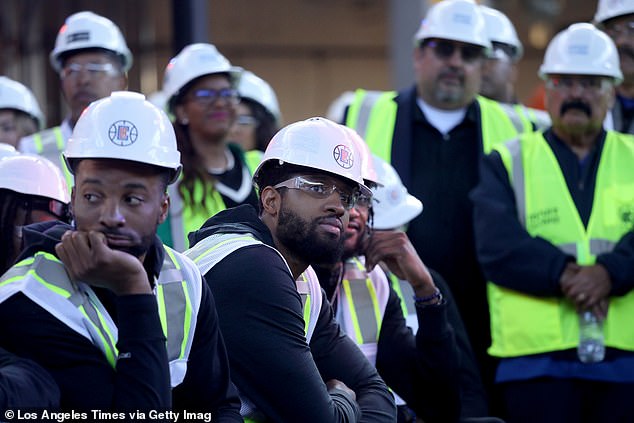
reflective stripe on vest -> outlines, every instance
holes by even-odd
[[[540,133],[527,134],[518,139],[496,148],[500,153],[516,197],[519,220],[531,236],[544,238],[568,254],[575,256],[579,265],[592,265],[597,255],[611,251],[618,240],[632,228],[632,223],[622,211],[634,209],[634,172],[630,171],[634,159],[634,137],[609,131],[605,141],[597,172],[592,212],[586,230],[579,215],[556,158],[546,141]],[[494,356],[509,357],[574,348],[578,342],[578,322],[574,304],[562,297],[534,297],[490,283],[488,289],[493,343],[489,351]],[[604,323],[605,345],[626,350],[634,350],[634,331],[629,322],[634,314],[634,291],[630,291],[626,296],[610,298],[608,317]]]
[[[399,279],[395,274],[385,271],[388,277],[392,288],[400,299],[401,308],[403,312],[403,315],[406,321],[407,326],[411,328],[414,334],[416,334],[419,326],[418,323],[418,318],[413,297],[414,297],[414,291],[410,283],[407,281]]]
[[[74,179],[67,166],[62,154],[65,149],[66,141],[64,137],[60,126],[56,126],[40,132],[33,134],[32,138],[38,155],[40,155],[48,159],[57,166],[62,172],[65,178],[69,191],[74,185]]]
[[[18,292],[22,293],[70,328],[90,341],[101,350],[112,367],[116,368],[118,331],[108,312],[88,284],[80,282],[71,282],[62,262],[50,253],[38,252],[37,254],[18,263],[5,273],[0,280],[0,303]],[[157,284],[157,299],[161,323],[166,337],[172,388],[181,383],[185,375],[201,298],[201,280],[199,271],[191,264],[177,257],[173,252],[166,248],[167,252]],[[189,267],[185,271],[194,277],[184,278],[181,269],[184,265]]]
[[[288,272],[292,275],[290,268],[284,258],[278,250],[256,239],[253,235],[246,233],[216,233],[205,238],[191,248],[185,251],[184,255],[190,258],[199,268],[203,276],[218,263],[232,253],[247,246],[258,245],[264,246],[275,251],[286,265]],[[309,266],[306,270],[296,281],[296,288],[302,300],[305,336],[308,345],[316,327],[323,301],[321,287],[313,269]],[[242,404],[240,412],[246,421],[257,421],[249,418],[258,414],[255,405],[239,391]]]
[[[398,93],[393,91],[380,93],[373,91],[357,90],[353,101],[349,107],[345,125],[354,129],[363,137],[373,153],[386,161],[391,163],[391,150],[397,111],[397,105],[394,99]],[[518,113],[516,109],[511,106],[505,107],[500,103],[478,95],[477,100],[480,108],[483,151],[487,154],[496,145],[514,138],[523,131],[528,130],[532,131],[533,126],[525,120],[526,116]]]
[[[375,366],[376,362],[377,343],[390,291],[389,282],[380,268],[368,273],[363,262],[358,258],[354,258],[347,261],[344,265],[344,274],[342,282],[335,292],[336,301],[338,305],[335,313],[336,319],[344,331],[358,346],[371,363]]]

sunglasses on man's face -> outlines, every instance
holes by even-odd
[[[438,59],[445,60],[451,58],[454,54],[456,50],[460,50],[460,55],[463,61],[467,63],[472,63],[482,59],[485,57],[483,47],[469,44],[465,44],[444,40],[426,40],[421,44],[421,48],[429,47],[435,54]]]

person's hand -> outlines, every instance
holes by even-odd
[[[56,253],[65,266],[69,274],[73,280],[79,280],[92,286],[106,288],[118,295],[145,294],[152,292],[147,275],[140,260],[132,255],[121,251],[111,249],[108,245],[104,234],[96,231],[85,232],[75,231],[67,231],[62,237],[60,242],[55,247]]]
[[[573,275],[561,281],[562,290],[565,296],[575,304],[578,309],[586,309],[594,307],[599,301],[607,299],[612,287],[611,279],[609,274],[603,266],[599,264],[588,266],[580,266],[579,270]]]
[[[423,297],[434,293],[436,289],[429,271],[418,255],[406,234],[401,231],[374,231],[369,239],[365,250],[366,264],[366,268],[370,271],[377,263],[382,262],[386,265],[390,272],[394,273],[399,279],[408,281],[412,286],[417,296]]]
[[[343,382],[336,379],[332,379],[328,381],[327,380],[326,385],[329,392],[332,389],[336,389],[341,390],[347,392],[355,401],[356,399],[356,393],[351,389],[344,383]]]

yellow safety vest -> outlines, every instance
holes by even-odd
[[[344,275],[341,284],[337,289],[333,298],[338,304],[335,313],[335,317],[345,333],[356,343],[372,365],[376,365],[377,344],[390,291],[390,285],[385,275],[381,271],[382,278],[375,272],[367,272],[364,264],[359,258],[355,257],[344,262]]]
[[[111,366],[116,369],[118,330],[108,312],[89,285],[82,282],[72,282],[69,278],[63,263],[53,255],[45,252],[38,252],[32,257],[22,260],[7,271],[0,279],[0,303],[17,293],[21,292],[70,328],[90,341],[101,350]],[[192,345],[201,298],[202,280],[199,270],[189,261],[166,246],[166,254],[156,286],[155,291],[162,328],[167,340],[167,349],[172,387],[179,385],[184,379],[187,369],[187,362]]]
[[[252,150],[245,152],[244,156],[247,166],[252,174],[254,173],[257,167],[260,163],[264,154],[262,151],[256,150]]]
[[[183,253],[197,265],[203,275],[210,271],[215,265],[230,254],[242,248],[253,245],[260,245],[270,248],[278,254],[286,265],[290,275],[292,273],[286,261],[279,251],[258,240],[250,233],[216,233],[207,237]],[[316,327],[323,301],[321,287],[318,279],[313,269],[309,266],[296,281],[296,288],[302,300],[306,339],[309,344]],[[240,411],[246,422],[254,422],[258,420],[253,417],[258,415],[255,405],[239,391],[242,404]]]
[[[408,326],[409,326],[415,334],[418,329],[418,321],[414,298],[415,293],[411,285],[408,281],[400,279],[393,273],[386,271],[388,277],[392,288],[400,299],[402,312]]]
[[[618,240],[632,228],[632,224],[622,217],[624,208],[631,211],[634,206],[634,173],[631,168],[634,161],[634,137],[609,131],[606,138],[597,172],[592,212],[586,230],[579,215],[555,156],[541,133],[527,134],[504,145],[497,146],[515,193],[519,221],[531,236],[544,238],[568,254],[574,255],[581,266],[594,264],[597,255],[611,251]],[[488,291],[491,319],[492,345],[489,350],[490,355],[502,357],[520,356],[573,348],[578,344],[578,318],[573,304],[564,297],[538,297],[511,290],[489,282]],[[630,323],[634,313],[634,290],[623,297],[610,297],[609,312],[604,324],[605,345],[624,350],[634,350],[634,329]]]
[[[58,166],[63,173],[69,190],[74,186],[74,179],[65,162],[62,155],[65,149],[66,141],[64,137],[60,126],[56,126],[36,133],[32,135],[33,141],[37,154],[46,158]]]
[[[346,119],[346,125],[356,130],[369,146],[372,152],[387,162],[391,162],[391,151],[398,104],[393,100],[398,93],[394,91],[382,92],[376,91],[356,90],[354,100],[349,107]],[[521,133],[533,130],[533,126],[528,112],[524,112],[512,105],[502,104],[478,95],[477,100],[480,107],[483,149],[486,154],[497,144],[517,137]]]

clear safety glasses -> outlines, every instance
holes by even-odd
[[[279,183],[273,187],[275,189],[284,188],[301,190],[314,198],[322,199],[327,198],[335,192],[338,192],[341,201],[344,208],[348,210],[355,206],[359,197],[359,193],[358,190],[348,188],[342,189],[331,182],[311,181],[301,176],[298,176]]]

